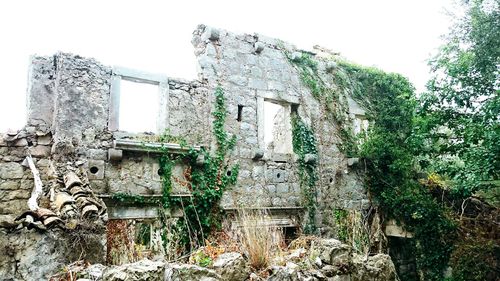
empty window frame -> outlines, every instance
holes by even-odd
[[[355,135],[357,135],[361,133],[367,133],[369,125],[369,122],[364,115],[355,115],[353,122],[354,132]]]
[[[165,75],[152,74],[120,67],[114,67],[111,88],[110,113],[108,127],[110,131],[125,131],[133,133],[150,132],[158,134],[162,133],[167,128],[168,120],[168,79]]]
[[[284,103],[265,99],[263,105],[263,127],[263,143],[265,151],[274,153],[289,154],[293,152],[292,141],[291,119],[290,118],[291,108],[289,103]]]

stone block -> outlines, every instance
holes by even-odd
[[[266,81],[262,79],[250,78],[248,83],[248,87],[253,89],[262,90],[267,90],[268,86]]]
[[[264,150],[262,149],[255,149],[253,152],[253,154],[252,159],[255,160],[259,160],[263,158],[264,156]]]
[[[347,165],[349,166],[353,166],[359,163],[359,158],[348,158],[347,161]]]
[[[246,280],[250,273],[250,269],[246,263],[245,259],[243,257],[240,253],[232,252],[222,254],[213,262],[213,266],[217,273],[221,276],[223,280]]]
[[[91,188],[95,193],[100,194],[106,194],[108,191],[106,182],[102,180],[90,180],[90,184]]]
[[[182,280],[187,281],[193,281],[197,280],[210,281],[222,280],[220,275],[213,270],[198,266],[194,265],[186,264],[179,264],[171,263],[166,265],[165,270],[165,280],[170,281]]]
[[[34,180],[32,179],[22,179],[20,182],[20,189],[25,190],[32,190],[34,186]]]
[[[246,86],[248,82],[246,77],[234,75],[230,75],[232,76],[229,76],[228,81],[233,84],[239,86]]]
[[[265,189],[268,193],[272,193],[272,194],[276,193],[276,185],[267,185],[265,188]]]
[[[219,30],[215,28],[210,27],[206,27],[205,30],[201,36],[201,39],[204,41],[210,40],[211,41],[219,40],[220,34]]]
[[[263,74],[263,73],[262,69],[256,66],[254,66],[250,68],[250,75],[256,78],[262,78]]]
[[[20,181],[16,181],[8,180],[10,181],[1,182],[0,185],[0,190],[15,190],[20,188]]]
[[[327,72],[331,72],[337,68],[337,63],[333,61],[329,61],[327,62],[325,67]]]
[[[108,149],[108,160],[113,162],[117,162],[122,160],[123,156],[123,152],[122,150],[114,149]]]
[[[23,177],[24,171],[22,165],[18,163],[14,162],[9,162],[7,163],[0,163],[0,179],[19,179]]]
[[[98,160],[107,160],[107,152],[106,150],[98,149],[88,149],[86,153],[86,154],[89,159]]]
[[[40,168],[47,168],[51,166],[51,160],[43,158],[41,159],[40,159],[36,162],[36,166]]]
[[[39,136],[37,139],[37,144],[40,145],[51,145],[52,141],[52,136],[48,135],[43,135],[45,136]]]
[[[299,62],[302,58],[302,53],[300,52],[293,52],[290,57],[292,61],[297,62]]]
[[[14,199],[16,200],[9,200],[1,203],[0,206],[0,214],[15,214],[17,215],[28,209],[27,201],[23,199],[24,200],[18,199]]]
[[[238,176],[241,179],[245,179],[250,178],[251,172],[247,170],[244,170],[240,169]]]
[[[17,225],[14,221],[16,217],[13,215],[0,215],[0,228],[5,227],[5,228],[14,227]]]
[[[280,169],[268,169],[266,172],[266,179],[268,182],[275,183],[282,183],[287,181],[287,177],[288,175],[287,171]]]
[[[217,52],[214,46],[215,45],[209,44],[208,43],[205,50],[205,54],[208,56],[213,57],[217,56]]]
[[[277,197],[273,197],[272,199],[271,197],[271,205],[274,206],[282,206],[283,200],[281,198]]]
[[[90,181],[91,180],[99,180],[104,179],[105,163],[103,160],[89,160],[87,164],[88,168],[87,174]]]
[[[28,142],[25,138],[22,138],[15,140],[12,145],[18,147],[23,147],[28,146]]]
[[[248,137],[246,138],[245,139],[245,143],[252,146],[257,145],[258,141],[257,137]]]
[[[27,104],[27,110],[28,124],[37,124],[44,123],[50,125],[53,119],[54,105],[55,98],[54,83],[55,65],[53,57],[34,57],[31,58],[29,70]]]
[[[333,239],[319,239],[312,242],[310,253],[310,257],[313,258],[319,257],[322,263],[336,266],[343,265],[347,265],[351,257],[351,253],[349,248],[346,244],[342,244],[339,240]]]
[[[157,218],[158,216],[158,208],[155,206],[144,206],[140,207],[126,206],[108,206],[108,217],[111,219],[136,219]]]
[[[31,156],[38,158],[48,157],[50,155],[51,151],[51,146],[41,145],[35,145],[37,146],[31,147],[28,149]]]
[[[268,83],[268,89],[271,90],[279,91],[283,91],[285,90],[285,86],[280,82],[278,81],[270,80]]]
[[[265,45],[261,42],[256,42],[254,45],[254,51],[257,53],[261,53],[264,49]]]
[[[309,164],[315,164],[317,161],[317,155],[315,154],[305,154],[304,157],[304,161]]]
[[[31,193],[30,191],[19,189],[14,190],[4,191],[0,192],[0,201],[9,201],[19,199],[27,199],[30,197]]]
[[[286,183],[278,183],[277,186],[277,190],[276,188],[277,193],[288,193],[289,191],[289,185]]]
[[[294,183],[290,184],[290,186],[289,191],[293,193],[299,194],[301,192],[300,188],[300,184],[298,183]]]

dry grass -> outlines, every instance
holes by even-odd
[[[273,252],[279,252],[283,239],[281,230],[277,227],[271,225],[271,221],[267,212],[250,212],[240,211],[238,217],[239,228],[243,249],[248,258],[250,265],[257,270],[262,269],[267,267],[271,261]]]

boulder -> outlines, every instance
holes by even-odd
[[[103,280],[110,281],[158,281],[162,280],[165,273],[165,263],[160,261],[153,261],[146,259],[144,259],[134,263],[125,264],[118,266],[114,266],[106,269],[103,274]]]
[[[0,215],[0,228],[8,228],[15,227],[19,224],[15,222],[15,216],[11,215]]]
[[[319,271],[315,270],[304,270],[299,267],[299,265],[289,262],[288,262],[286,266],[276,266],[272,268],[273,273],[266,281],[312,281],[325,280],[325,277]]]
[[[298,272],[295,267],[279,266],[274,266],[272,269],[272,275],[266,280],[271,281],[296,281],[300,280],[298,274],[299,276]]]
[[[350,247],[335,239],[319,239],[312,241],[310,251],[310,259],[315,260],[319,257],[323,264],[341,266],[348,265],[351,257]]]
[[[397,275],[395,267],[389,255],[383,254],[376,254],[378,255],[371,256],[365,261],[365,256],[359,255],[354,255],[352,262],[353,266],[353,270],[351,276],[351,281],[362,281],[366,280],[379,281],[398,281],[399,279]]]
[[[302,261],[305,257],[307,253],[307,250],[303,248],[300,248],[293,250],[290,254],[285,257],[285,261],[286,260],[297,262]]]
[[[107,267],[101,264],[92,264],[82,271],[81,276],[82,274],[82,277],[88,278],[92,280],[102,280],[103,275],[106,268]]]
[[[246,263],[243,257],[240,253],[232,252],[222,254],[214,261],[213,266],[216,272],[220,275],[222,280],[244,280],[248,278],[250,274],[250,269]]]
[[[223,280],[220,275],[213,270],[198,266],[194,265],[186,264],[178,264],[172,263],[166,265],[165,270],[164,281],[216,281]]]
[[[22,165],[18,163],[14,162],[9,162],[7,163],[0,163],[0,179],[20,179],[24,176],[24,171]]]

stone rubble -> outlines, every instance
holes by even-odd
[[[275,265],[268,268],[269,277],[261,277],[258,273],[252,271],[241,254],[236,252],[225,253],[220,255],[209,268],[202,267],[191,264],[170,263],[162,261],[153,261],[145,259],[134,263],[108,267],[100,265],[92,265],[80,272],[81,279],[76,280],[82,281],[86,279],[110,281],[132,281],[147,280],[170,281],[190,281],[201,280],[210,281],[255,280],[284,281],[399,281],[393,263],[388,255],[380,254],[368,257],[350,252],[348,246],[335,239],[322,239],[316,238],[313,245],[309,250],[302,248],[292,250],[290,254],[285,257],[285,265],[279,266]],[[324,263],[317,265],[311,261],[318,253]]]

